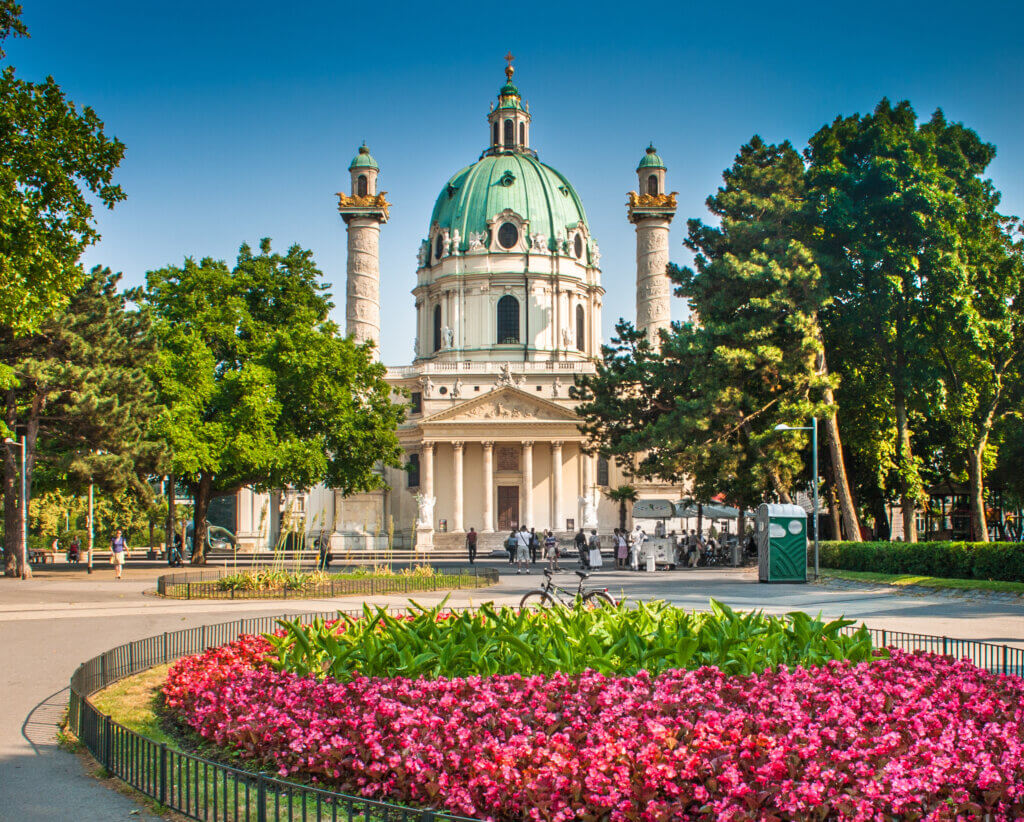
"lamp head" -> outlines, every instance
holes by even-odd
[[[6,444],[17,444],[16,441],[9,437],[5,437],[3,441]]]
[[[792,430],[790,426],[785,424],[779,423],[774,428],[775,431],[783,431]]]

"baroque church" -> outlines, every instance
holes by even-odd
[[[384,468],[387,490],[345,497],[329,488],[258,493],[244,488],[236,498],[235,530],[240,549],[273,548],[283,531],[301,529],[311,538],[326,532],[336,554],[386,550],[390,528],[395,548],[461,548],[470,526],[482,534],[481,547],[494,546],[519,524],[567,534],[582,526],[608,532],[618,525],[618,507],[601,492],[626,482],[615,465],[586,454],[569,390],[577,374],[594,372],[601,345],[602,288],[599,245],[590,230],[582,201],[567,178],[541,160],[530,141],[531,113],[514,82],[510,55],[505,81],[487,117],[487,144],[477,161],[456,172],[442,185],[418,251],[415,287],[416,324],[413,363],[387,369],[387,381],[409,392],[407,419],[397,433],[412,470]],[[338,209],[347,231],[346,332],[379,345],[381,332],[379,238],[391,206],[378,185],[379,166],[364,144],[350,164],[350,191],[338,194]],[[676,195],[666,191],[666,167],[652,145],[638,162],[638,191],[628,193],[627,217],[636,229],[636,325],[656,341],[658,330],[670,324],[669,227],[676,209]],[[660,485],[638,486],[641,497],[677,495],[681,489]]]

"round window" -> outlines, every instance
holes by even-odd
[[[442,257],[444,249],[444,240],[442,234],[439,233],[436,237],[435,244],[435,256],[438,260]]]
[[[498,241],[501,246],[506,249],[511,249],[518,243],[519,235],[518,229],[513,223],[505,222],[500,227],[498,231]]]
[[[575,255],[577,259],[581,258],[583,255],[583,243],[582,236],[578,233],[577,233],[574,240],[574,247]]]

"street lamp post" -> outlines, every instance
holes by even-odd
[[[819,514],[818,491],[818,456],[817,433],[817,417],[811,417],[811,426],[791,426],[784,424],[775,425],[775,431],[797,431],[810,430],[812,434],[812,476],[813,511],[812,518],[814,537],[814,578],[817,582],[819,575],[819,525],[818,520]]]
[[[21,450],[20,497],[20,503],[19,510],[22,539],[21,552],[22,571],[21,576],[22,580],[27,579],[27,544],[28,538],[27,501],[26,466],[26,447],[25,436],[22,435],[20,443],[8,437],[3,440],[5,444],[18,446]]]

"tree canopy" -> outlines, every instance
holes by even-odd
[[[155,316],[162,348],[154,373],[167,409],[159,426],[173,454],[173,473],[194,493],[194,562],[204,562],[207,507],[213,497],[233,493],[245,485],[261,489],[311,486],[323,481],[347,494],[383,487],[377,464],[401,465],[396,429],[404,414],[403,405],[394,403],[383,366],[374,360],[373,347],[343,336],[328,316],[331,304],[310,252],[293,245],[284,255],[272,252],[269,240],[263,239],[258,254],[243,244],[234,267],[208,257],[149,272],[146,299]]]

